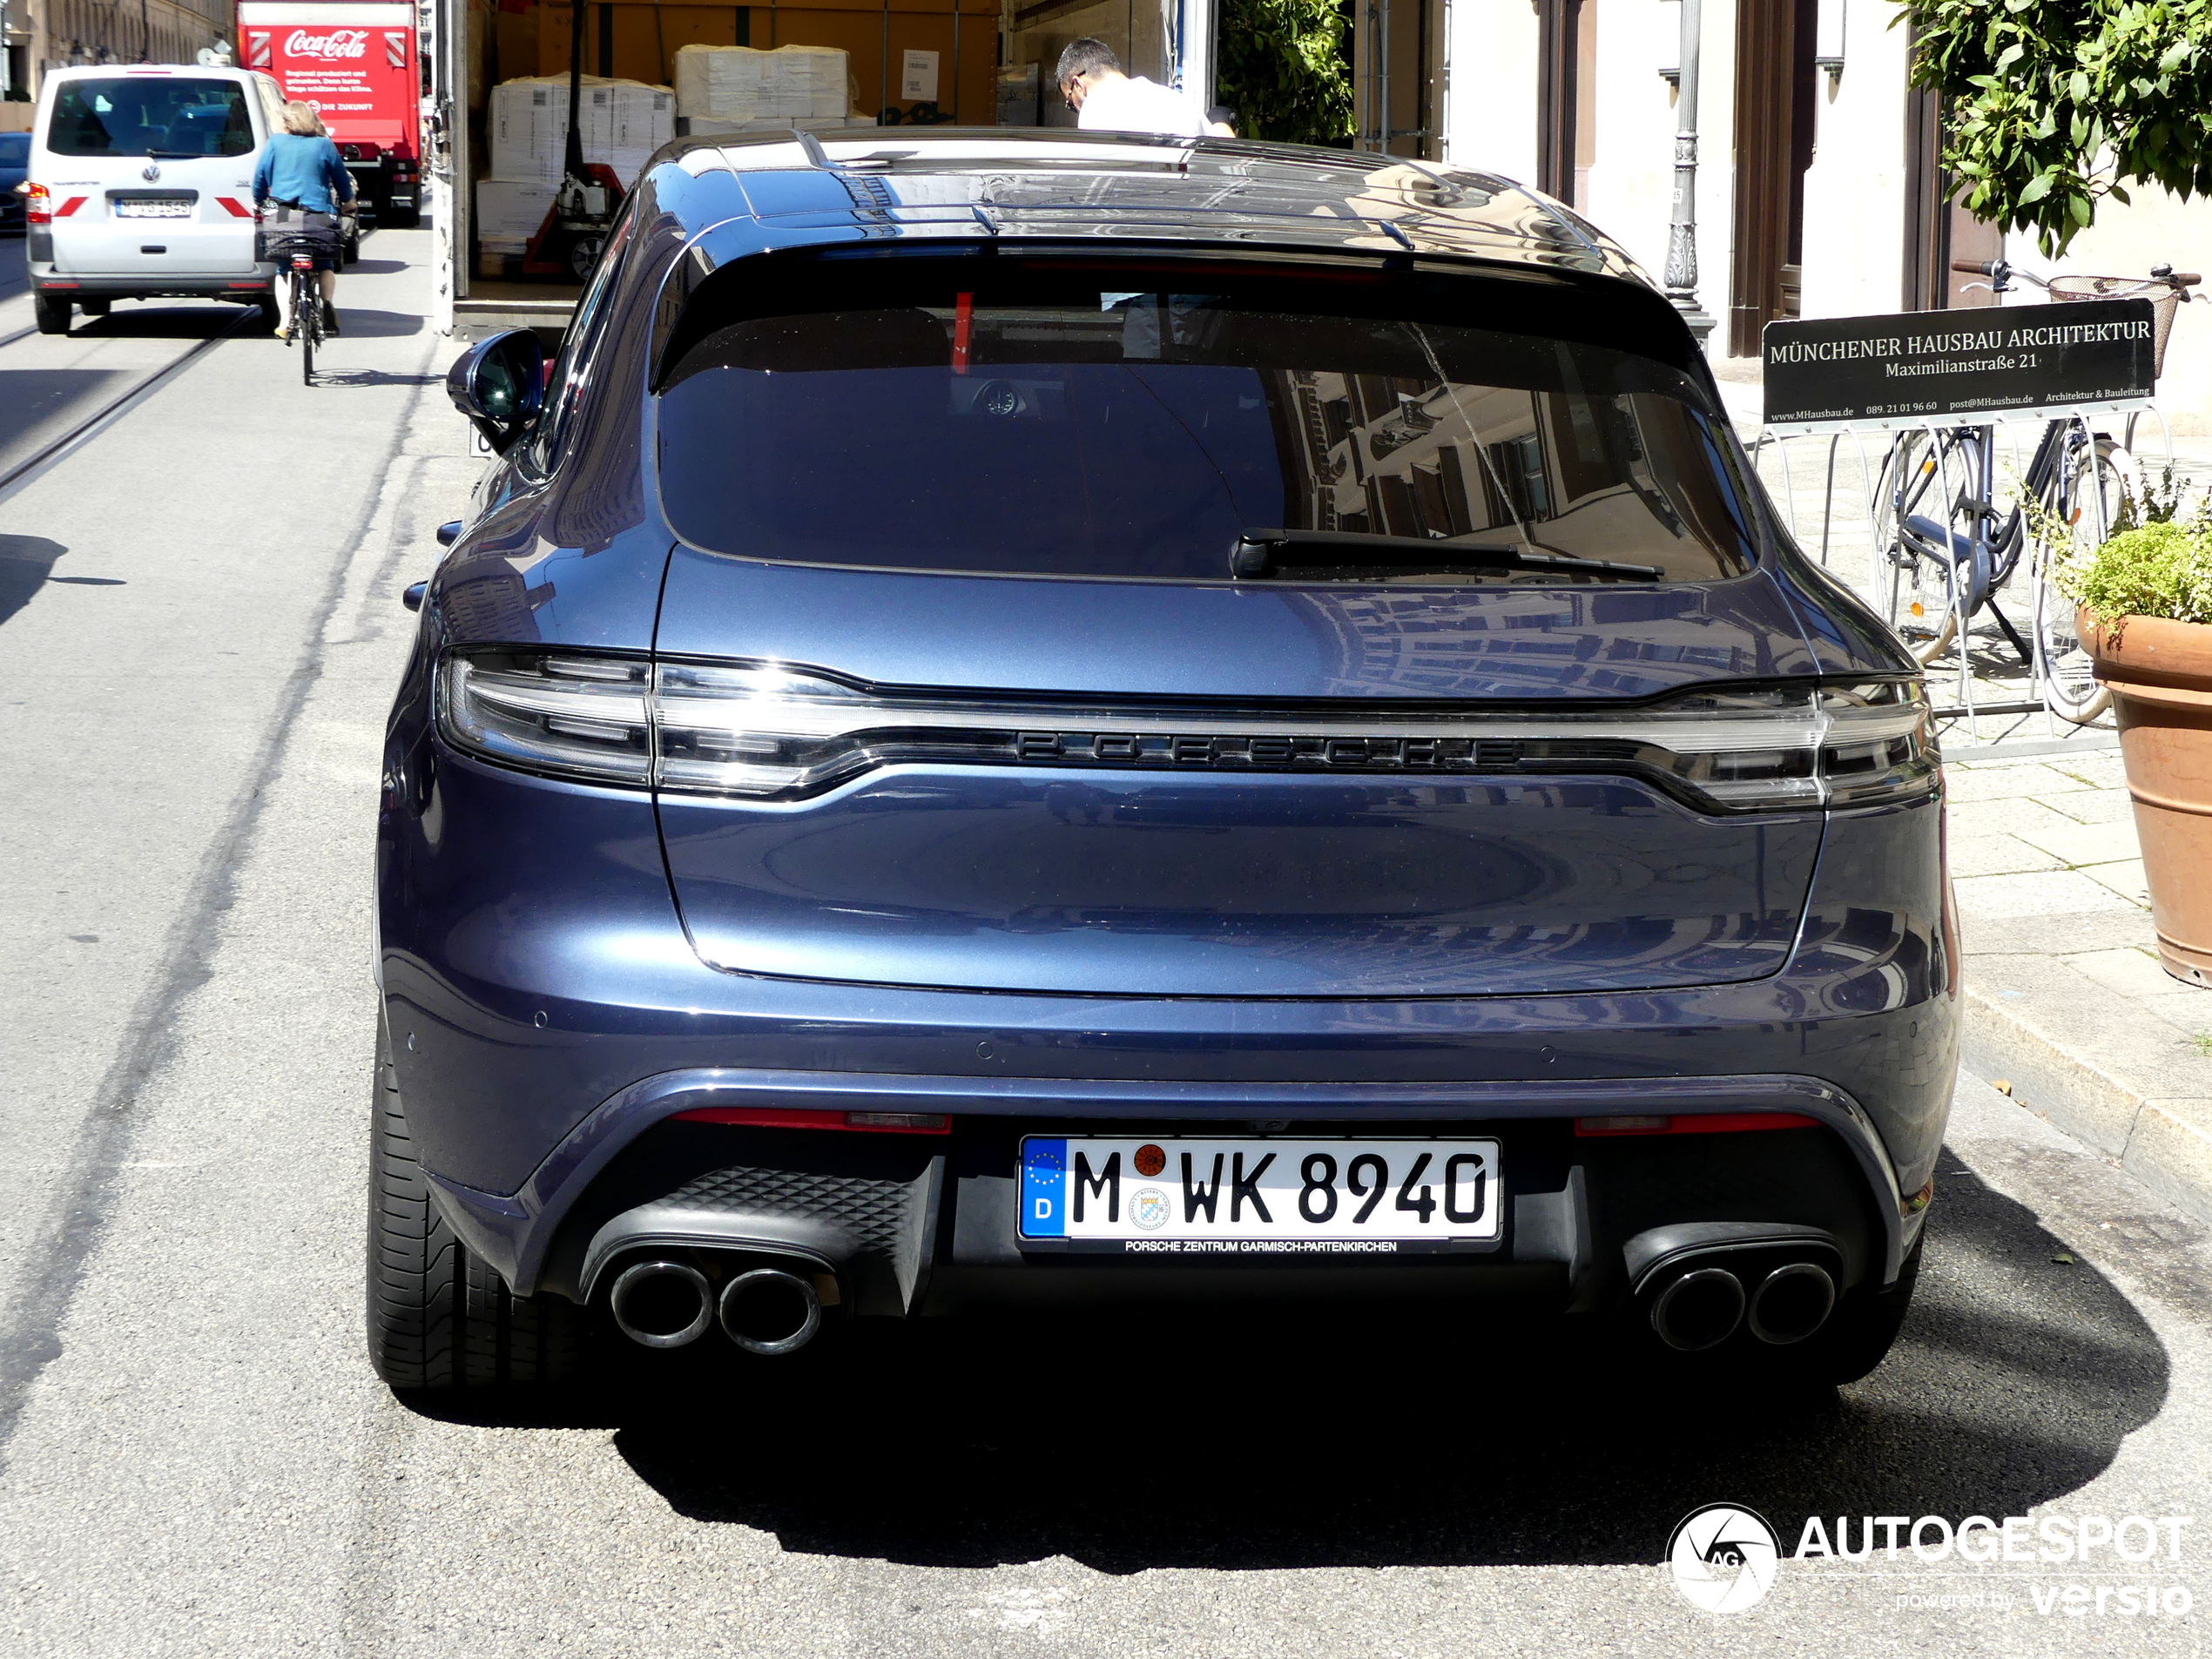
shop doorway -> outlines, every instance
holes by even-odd
[[[1729,347],[1730,356],[1755,356],[1766,322],[1798,316],[1801,307],[1805,174],[1812,162],[1817,133],[1819,74],[1814,61],[1817,0],[1742,0],[1738,11],[1735,86],[1734,190]]]
[[[1908,91],[1906,105],[1905,228],[1901,306],[1906,311],[1989,306],[1999,303],[1983,279],[1952,271],[1952,260],[1991,261],[2002,256],[2004,235],[1995,223],[1976,218],[1958,203],[1956,182],[1940,165],[1942,134],[1939,102],[1933,92],[1914,89]]]
[[[1538,188],[1570,206],[1588,207],[1588,174],[1595,159],[1595,62],[1598,0],[1539,0],[1539,89]]]

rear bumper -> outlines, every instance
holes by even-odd
[[[634,1249],[671,1244],[801,1258],[837,1273],[857,1312],[885,1315],[940,1312],[972,1301],[1070,1302],[1162,1289],[1163,1270],[1186,1291],[1243,1294],[1260,1285],[1321,1292],[1338,1283],[1413,1293],[1527,1295],[1573,1311],[1617,1297],[1623,1244],[1652,1227],[1688,1223],[1774,1221],[1816,1227],[1842,1242],[1851,1282],[1892,1283],[1916,1238],[1925,1200],[1900,1193],[1896,1169],[1865,1111],[1831,1084],[1792,1076],[1617,1079],[1567,1083],[1314,1085],[1014,1080],[986,1093],[963,1079],[721,1069],[671,1073],[626,1089],[579,1124],[516,1194],[494,1195],[433,1175],[439,1206],[462,1239],[517,1288],[590,1299],[611,1264]],[[1023,1133],[1234,1131],[1258,1120],[1337,1133],[1431,1134],[1478,1130],[1503,1141],[1504,1231],[1496,1246],[1474,1255],[1342,1257],[1271,1255],[1220,1268],[1215,1260],[1066,1257],[1016,1238],[1017,1145]],[[892,1136],[671,1122],[700,1107],[763,1107],[954,1114],[950,1136]],[[1576,1116],[1785,1112],[1815,1119],[1824,1129],[1718,1136],[1581,1138],[1572,1133]]]
[[[196,277],[146,279],[138,277],[33,274],[30,285],[36,292],[73,300],[84,298],[200,298],[229,300],[248,305],[274,293],[274,275],[247,277]]]

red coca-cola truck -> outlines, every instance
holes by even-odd
[[[239,0],[237,12],[242,66],[273,75],[288,97],[314,106],[354,179],[357,195],[381,224],[408,227],[417,221],[421,202],[421,78],[414,0]]]

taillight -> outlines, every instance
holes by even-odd
[[[26,224],[31,226],[51,225],[51,195],[47,188],[42,185],[34,183],[28,185],[26,195]]]
[[[1934,792],[1938,773],[1930,707],[1917,683],[1802,686],[1705,692],[1635,711],[1522,713],[1502,708],[1420,715],[1345,711],[1187,711],[874,692],[826,675],[765,664],[660,664],[505,651],[452,656],[441,674],[440,723],[451,742],[490,759],[598,781],[712,795],[788,798],[815,792],[878,767],[916,761],[1089,769],[1502,777],[1632,772],[1709,813],[1775,812],[1912,799]]]
[[[1806,1115],[1784,1112],[1738,1112],[1670,1116],[1628,1116],[1575,1118],[1575,1131],[1579,1137],[1723,1133],[1820,1127],[1819,1121]]]
[[[869,1131],[882,1133],[943,1135],[950,1133],[950,1116],[941,1114],[890,1111],[853,1111],[769,1108],[698,1108],[675,1114],[675,1120],[734,1126]]]
[[[450,742],[491,759],[600,782],[728,796],[804,796],[886,765],[915,763],[1170,772],[1322,772],[1354,777],[1536,778],[1636,773],[1703,812],[1789,812],[1923,799],[1939,786],[1933,723],[1925,690],[1909,681],[1729,690],[1607,712],[1515,712],[1506,707],[1424,715],[1345,710],[1179,710],[876,692],[826,675],[765,664],[664,664],[498,650],[451,656],[440,674],[440,725]]]

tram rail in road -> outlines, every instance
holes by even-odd
[[[62,430],[42,437],[26,455],[9,454],[6,434],[0,432],[0,500],[121,415],[152,392],[201,359],[218,344],[239,336],[246,324],[259,314],[253,309],[241,310],[226,327],[188,345],[186,349],[137,377],[128,388],[101,400],[92,410],[70,421]],[[0,337],[0,353],[6,353],[38,334],[34,327]],[[0,375],[36,366],[0,355]],[[150,336],[103,335],[54,337],[101,342]]]

